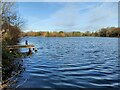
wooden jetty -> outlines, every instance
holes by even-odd
[[[8,49],[13,49],[26,48],[34,48],[36,46],[32,45],[10,45],[12,46],[7,46]]]

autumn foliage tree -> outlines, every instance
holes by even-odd
[[[19,16],[15,10],[15,6],[14,8],[15,3],[11,2],[1,2],[0,0],[0,33],[2,33],[2,42],[1,40],[2,44],[2,80],[5,80],[9,78],[9,76],[10,78],[12,74],[10,74],[14,71],[16,71],[16,73],[19,68],[18,66],[20,65],[16,64],[15,64],[14,60],[16,59],[13,59],[17,56],[18,52],[16,49],[15,52],[10,53],[10,51],[6,48],[8,45],[12,45],[17,44],[17,43],[19,40],[19,39],[21,32],[21,28],[23,24],[23,19]]]
[[[15,3],[13,2],[0,2],[0,7],[1,5],[0,10],[1,11],[0,15],[2,18],[1,26],[2,36],[3,45],[8,44],[9,45],[16,44],[18,41],[19,36],[20,38],[21,28],[23,24],[23,20],[18,14],[17,16],[17,11],[15,11]]]
[[[47,32],[40,32],[42,31],[38,32],[40,31],[36,32],[33,31],[29,32],[23,32],[23,36],[37,36],[52,37],[76,37],[87,36],[102,37],[120,37],[120,28],[113,27],[109,27],[107,28],[103,28],[95,32],[85,31],[87,32],[72,31],[74,32],[66,32],[62,31],[56,32],[58,31],[51,32],[45,31]]]

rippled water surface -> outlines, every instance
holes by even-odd
[[[30,56],[25,57],[23,58],[23,62],[25,69],[18,78],[18,82],[14,85],[14,87],[19,88],[48,88],[52,89],[59,88],[118,88],[118,38],[101,38],[95,37],[97,38],[89,37],[72,37],[60,38],[30,37],[24,37],[26,38],[21,38],[21,44],[23,44],[27,39],[30,44],[34,44],[38,51],[38,52],[34,53]],[[29,50],[27,49],[21,49],[22,52],[27,51]]]

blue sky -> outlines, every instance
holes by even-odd
[[[118,3],[108,2],[70,2],[17,2],[18,10],[19,10],[19,14],[25,19],[26,23],[25,28],[24,26],[23,31],[62,31],[83,31],[81,32],[88,31],[96,31],[104,27],[117,27],[118,25]]]

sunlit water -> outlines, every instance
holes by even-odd
[[[23,64],[25,68],[25,71],[21,73],[19,77],[16,78],[18,78],[18,82],[17,83],[13,85],[13,87],[20,88],[48,88],[52,89],[61,88],[118,88],[118,70],[119,72],[118,65],[118,38],[101,38],[95,37],[97,38],[89,37],[73,37],[59,38],[31,37],[23,37],[25,38],[21,38],[21,40],[20,44],[24,44],[26,39],[30,44],[34,44],[38,51],[35,54],[35,52],[30,56],[24,57],[23,60]],[[27,49],[21,49],[22,52],[27,51],[29,50]]]

